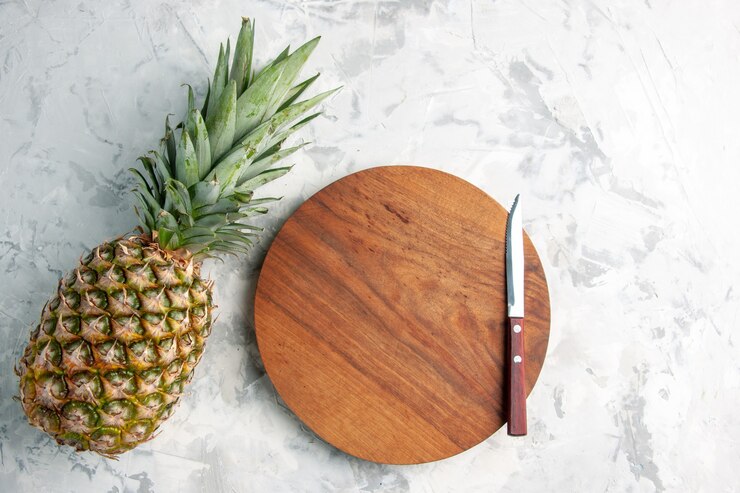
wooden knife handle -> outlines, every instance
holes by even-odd
[[[524,330],[523,318],[509,318],[507,366],[508,370],[508,434],[512,436],[522,436],[527,434],[527,424],[524,355]]]

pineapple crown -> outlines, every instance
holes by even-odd
[[[220,48],[217,65],[202,108],[196,108],[192,88],[188,85],[188,108],[185,120],[172,129],[167,116],[160,149],[140,158],[144,172],[131,168],[138,182],[134,193],[141,206],[135,208],[144,232],[165,249],[179,252],[198,261],[222,253],[239,254],[247,252],[261,228],[243,222],[247,218],[268,212],[264,205],[279,198],[253,198],[254,190],[288,172],[292,167],[272,167],[277,163],[305,145],[282,146],[289,136],[321,113],[310,111],[339,88],[328,91],[298,102],[305,90],[318,78],[319,73],[296,84],[299,72],[318,43],[319,37],[312,39],[291,53],[288,47],[258,72],[253,70],[254,23],[244,17],[230,68],[230,41]]]

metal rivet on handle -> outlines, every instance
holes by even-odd
[[[522,359],[522,357],[518,355],[515,355],[513,359],[514,363],[521,363]]]
[[[521,331],[522,330],[520,325],[519,324],[515,324],[517,325],[514,325],[513,330],[516,333],[520,333]]]

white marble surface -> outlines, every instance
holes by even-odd
[[[732,1],[328,1],[73,1],[0,1],[0,483],[3,491],[214,492],[341,492],[740,491],[740,343],[738,339],[740,212],[740,6]],[[391,163],[423,164],[458,174],[507,204],[519,190],[526,199],[525,225],[541,255],[550,285],[553,314],[550,347],[542,375],[529,400],[530,435],[513,440],[503,430],[470,451],[445,461],[412,467],[382,466],[348,457],[315,437],[281,404],[260,366],[251,320],[249,300],[270,235],[305,198],[337,178],[366,167]],[[205,267],[216,280],[220,317],[188,395],[158,438],[115,461],[58,447],[42,433],[27,426],[15,395],[17,381],[11,370],[42,307],[61,273],[71,267],[84,249],[133,228],[127,167],[159,140],[166,112],[181,115],[186,104],[179,84],[192,81],[200,92],[215,62],[218,42],[237,33],[241,14],[256,18],[259,59],[321,33],[324,39],[308,66],[322,72],[318,87],[346,86],[303,137],[315,143],[297,156],[295,171],[269,188],[287,197],[264,222],[270,233],[247,262],[210,263]]]

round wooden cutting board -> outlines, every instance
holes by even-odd
[[[302,421],[326,441],[349,454],[378,463],[407,464],[434,461],[465,451],[489,437],[505,423],[505,326],[507,319],[504,240],[507,211],[480,189],[450,174],[420,167],[392,166],[368,169],[346,177],[321,190],[301,206],[284,225],[270,249],[260,274],[255,303],[256,336],[265,367],[280,396]],[[527,393],[532,390],[543,364],[549,336],[550,315],[548,291],[542,265],[529,238],[525,233],[525,362]]]

